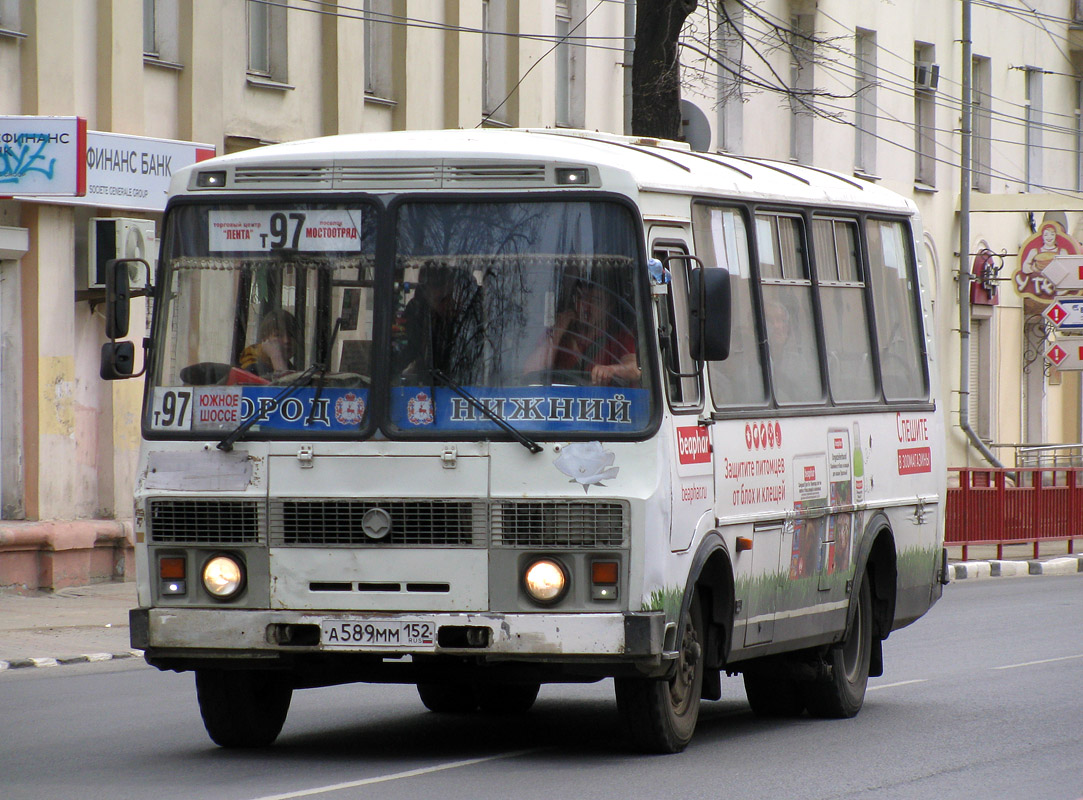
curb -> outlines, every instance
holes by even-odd
[[[133,650],[119,653],[93,653],[73,656],[53,658],[24,658],[8,661],[0,660],[0,673],[10,670],[29,668],[40,668],[62,666],[77,664],[93,663],[142,657],[142,652]]]
[[[957,562],[947,565],[947,576],[949,581],[1032,575],[1067,575],[1083,573],[1083,554],[1044,560],[1014,561],[997,560]]]

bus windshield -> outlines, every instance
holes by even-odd
[[[599,201],[507,201],[495,202],[405,201],[386,209],[369,203],[180,205],[170,214],[147,410],[147,428],[164,433],[215,434],[260,416],[245,436],[260,438],[364,435],[379,428],[396,437],[503,436],[494,415],[518,430],[566,436],[636,434],[652,419],[645,291],[633,215],[621,204]],[[306,369],[312,372],[300,386],[291,386]],[[379,230],[394,240],[379,246]],[[390,215],[391,225],[379,225],[380,215]],[[379,420],[370,415],[374,407],[384,410]]]

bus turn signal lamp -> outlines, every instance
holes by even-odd
[[[737,552],[741,552],[751,550],[753,545],[753,540],[748,537],[737,537],[736,542],[736,548]]]
[[[592,600],[616,600],[618,595],[619,563],[615,561],[592,561],[591,566]]]
[[[204,588],[215,598],[223,600],[229,599],[235,596],[243,589],[245,580],[244,569],[237,558],[227,555],[219,555],[212,558],[204,565],[202,573],[202,580]]]
[[[558,562],[551,559],[543,558],[532,562],[523,573],[523,587],[528,596],[535,602],[542,605],[551,605],[559,601],[565,594],[568,584],[568,578],[564,567]]]
[[[182,556],[163,556],[159,560],[160,595],[184,595],[186,591],[186,559]]]

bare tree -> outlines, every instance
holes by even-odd
[[[678,41],[686,19],[698,7],[698,0],[636,0],[635,54],[632,69],[632,131],[637,135],[674,139],[680,136],[680,69],[678,57]]]
[[[853,54],[844,37],[827,37],[779,19],[761,10],[756,0],[711,0],[703,5],[703,13],[691,16],[699,6],[698,0],[637,0],[635,51],[632,73],[632,132],[637,135],[680,139],[680,86],[692,84],[713,88],[720,101],[737,92],[759,91],[775,93],[796,112],[838,119],[838,112],[817,104],[816,100],[839,100],[853,97],[853,93],[839,94],[814,86],[807,77],[816,63],[852,62]],[[744,57],[737,60],[719,46],[725,39],[739,44]],[[726,7],[738,7],[749,24],[739,24]],[[787,53],[789,66],[781,69],[779,52]]]

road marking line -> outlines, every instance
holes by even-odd
[[[255,800],[292,800],[327,793],[429,774],[524,755],[536,751],[541,748],[532,748],[489,756],[447,763],[390,774],[298,791],[255,798]]]
[[[892,688],[914,684],[923,683],[928,681],[928,679],[913,679],[911,680],[901,681],[897,682],[877,685],[868,687],[866,691],[876,691],[876,690]]]
[[[1083,654],[1074,655],[1026,662],[995,667],[991,668],[995,670],[1004,670],[1037,665],[1066,661],[1070,660],[1083,659]]]

